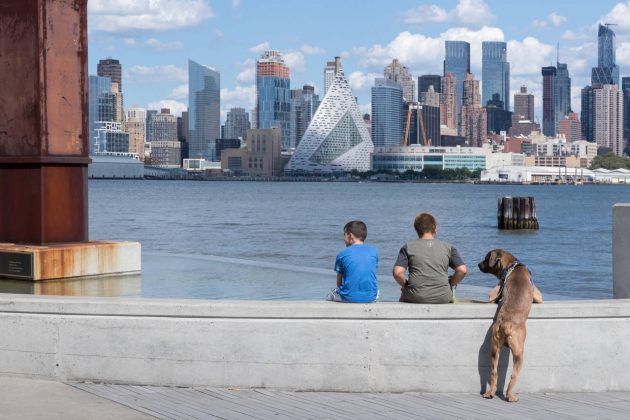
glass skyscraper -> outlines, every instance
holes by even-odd
[[[452,73],[455,78],[457,95],[456,102],[456,106],[458,118],[458,132],[461,132],[461,112],[463,89],[463,83],[470,72],[470,43],[463,41],[445,41],[445,49],[444,74],[448,73]]]
[[[619,69],[616,63],[615,40],[615,34],[607,25],[605,26],[600,24],[598,32],[598,66],[593,68],[592,67],[591,83],[592,85],[619,84]]]
[[[623,97],[623,135],[627,150],[630,146],[630,83],[630,77],[622,77],[621,82],[622,91]]]
[[[88,79],[88,86],[89,90],[88,97],[89,149],[91,154],[96,153],[96,144],[98,137],[97,129],[100,129],[100,122],[110,122],[114,121],[114,98],[111,91],[111,78],[105,77],[90,75]]]
[[[256,89],[257,99],[256,110],[257,116],[256,121],[258,129],[271,128],[281,128],[281,146],[284,151],[291,147],[290,119],[291,115],[290,80],[289,68],[284,62],[279,51],[266,51],[257,62],[256,71]]]
[[[400,145],[402,140],[403,118],[403,90],[400,84],[384,78],[375,78],[375,84],[371,90],[371,102],[372,112],[371,116],[372,130],[372,141],[375,146],[393,146]]]
[[[554,88],[555,89],[554,98],[554,109],[556,116],[556,133],[559,129],[559,121],[569,114],[571,111],[571,80],[568,69],[567,64],[558,62],[556,69],[556,76]]]
[[[507,61],[507,44],[504,42],[495,42],[483,41],[482,46],[482,106],[486,106],[489,101],[493,100],[493,95],[498,94],[499,100],[503,102],[503,109],[508,111],[510,107],[509,82],[509,64]]]
[[[552,66],[548,66],[546,67],[542,67],[543,85],[543,135],[552,137],[556,135],[556,120],[557,122],[556,113],[554,107],[555,102],[554,98],[556,90],[555,88],[556,78],[556,67]]]
[[[211,68],[188,60],[189,80],[188,138],[190,158],[203,158],[212,162],[215,158],[215,142],[220,136],[220,73]]]

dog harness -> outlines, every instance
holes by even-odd
[[[513,271],[516,267],[521,266],[526,266],[519,261],[517,259],[507,267],[502,273],[500,281],[500,288],[496,298],[490,302],[499,304],[498,303],[501,301],[506,281],[507,281],[508,277]],[[526,268],[530,274],[530,282],[533,288],[534,286],[531,271],[526,267]]]

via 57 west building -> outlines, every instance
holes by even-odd
[[[335,80],[327,92],[297,148],[285,168],[287,174],[311,173],[316,174],[349,172],[353,170],[366,171],[370,169],[370,155],[373,150],[373,145],[357,104],[341,68],[335,76]]]

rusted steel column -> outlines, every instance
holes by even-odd
[[[0,241],[21,244],[43,244],[61,242],[80,242],[88,240],[87,167],[89,160],[87,112],[87,0],[0,0]]]

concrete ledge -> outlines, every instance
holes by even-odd
[[[436,392],[478,392],[485,388],[489,371],[488,332],[497,306],[488,304],[422,305],[391,303],[365,305],[339,304],[328,302],[291,302],[163,300],[0,295],[0,374],[77,381],[189,386],[258,387],[299,390],[385,392],[413,391]],[[590,301],[553,302],[534,306],[530,315],[524,366],[516,392],[630,391],[630,371],[623,368],[630,358],[630,300]],[[506,352],[501,359],[501,386],[505,379],[508,357]]]

